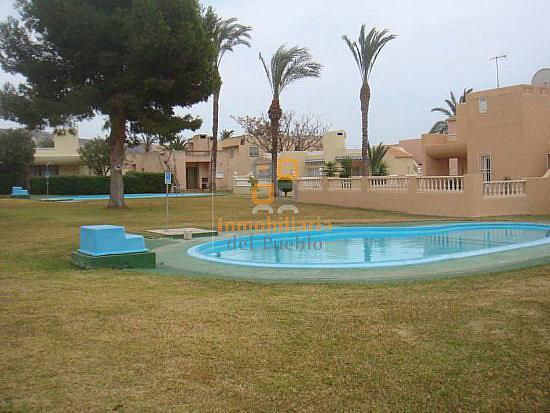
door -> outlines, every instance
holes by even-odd
[[[488,182],[492,180],[492,160],[490,155],[481,155],[480,158],[480,173],[482,174],[484,182]]]
[[[198,167],[187,167],[186,170],[186,189],[198,189]]]

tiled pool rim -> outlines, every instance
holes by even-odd
[[[545,238],[521,243],[517,243],[470,251],[439,255],[430,257],[410,259],[389,262],[371,263],[361,263],[305,264],[265,263],[250,261],[237,261],[221,258],[215,258],[201,254],[201,249],[207,249],[211,242],[207,242],[188,248],[187,253],[192,257],[222,264],[266,268],[329,268],[333,269],[366,268],[381,268],[423,264],[461,258],[479,256],[518,249],[550,244],[550,235]],[[416,225],[395,227],[361,226],[356,229],[367,228],[371,230],[377,230],[381,233],[400,232],[405,234],[428,230],[444,230],[451,231],[455,230],[496,229],[523,229],[548,231],[550,234],[550,225],[520,222],[470,222],[468,223],[444,223],[432,225]],[[329,237],[337,232],[354,231],[348,227],[335,228],[333,232],[325,233],[317,231],[309,232],[313,235],[325,234]],[[277,233],[274,237],[281,236],[285,237],[303,234],[303,232],[290,232],[288,233]],[[235,240],[247,239],[248,234],[243,234]],[[266,234],[259,234],[255,236],[261,237]]]

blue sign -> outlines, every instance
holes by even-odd
[[[165,185],[170,185],[172,182],[172,172],[170,171],[165,171],[164,175]]]

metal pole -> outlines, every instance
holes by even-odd
[[[49,199],[49,169],[50,163],[49,161],[46,165],[46,194]]]
[[[498,62],[498,58],[495,59],[496,71],[497,87],[498,89],[500,86],[499,81],[499,77]]]
[[[500,86],[499,77],[499,67],[498,63],[499,59],[503,59],[507,57],[506,53],[502,55],[494,57],[489,60],[495,60],[496,72],[497,88],[501,87]]]
[[[167,228],[169,225],[169,195],[168,197],[169,191],[169,186],[167,182],[166,185],[166,199],[165,206],[166,224]]]

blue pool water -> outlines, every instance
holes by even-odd
[[[51,201],[70,201],[93,200],[108,200],[110,195],[75,195],[73,196],[59,196],[44,198],[44,200]],[[125,199],[137,199],[154,198],[158,198],[167,197],[166,193],[144,193],[140,194],[124,194]],[[172,198],[183,197],[197,197],[212,196],[208,193],[169,193],[168,197]]]
[[[550,225],[527,223],[464,223],[406,227],[349,227],[335,228],[329,232],[302,232],[243,235],[201,244],[188,249],[188,254],[194,257],[220,263],[260,267],[301,268],[364,268],[406,265],[426,263],[458,258],[462,258],[546,244],[550,244]]]

